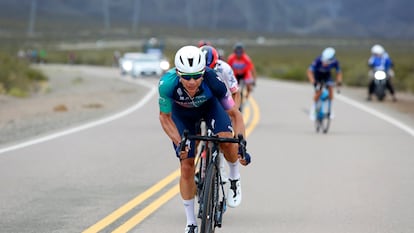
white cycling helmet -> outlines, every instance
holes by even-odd
[[[371,48],[371,52],[372,54],[381,55],[385,52],[385,50],[381,45],[377,44],[376,44]]]
[[[193,46],[184,46],[178,50],[175,56],[175,66],[178,71],[182,73],[189,74],[194,73],[201,72],[205,70],[206,62],[205,56],[203,53],[200,48]]]
[[[335,55],[335,49],[331,47],[327,47],[329,48],[325,48],[322,53],[321,58],[322,62],[328,62],[334,59]]]

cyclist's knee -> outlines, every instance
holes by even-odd
[[[192,159],[186,159],[181,161],[181,177],[185,179],[193,178],[195,170],[194,164],[194,160]]]
[[[222,150],[225,157],[227,161],[228,161],[233,163],[237,161],[238,157],[237,153],[238,149],[238,145],[233,143],[222,143],[221,146],[221,150]]]
[[[328,95],[329,100],[333,100],[334,95],[333,92],[332,88],[330,88],[329,91],[329,97]]]
[[[320,98],[321,92],[319,91],[317,91],[314,96],[314,101],[316,101]]]

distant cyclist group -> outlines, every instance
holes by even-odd
[[[179,180],[180,192],[186,215],[185,233],[194,233],[199,231],[195,211],[195,199],[198,188],[195,176],[198,172],[195,167],[198,141],[188,139],[182,135],[200,135],[200,121],[206,122],[213,135],[219,138],[234,138],[238,135],[245,136],[245,126],[241,112],[242,99],[249,97],[256,83],[257,76],[252,60],[246,53],[243,44],[237,43],[233,46],[233,51],[226,60],[222,50],[215,49],[209,42],[200,41],[197,46],[189,45],[182,47],[176,52],[174,60],[175,67],[166,72],[159,81],[159,105],[160,113],[159,117],[162,128],[171,140],[176,155],[180,162],[181,175]],[[326,95],[328,110],[326,116],[329,119],[333,118],[332,103],[334,93],[333,88],[342,84],[343,76],[339,61],[336,57],[336,49],[327,46],[313,61],[307,70],[307,76],[315,91],[313,98],[314,103],[310,110],[310,116],[313,121],[317,114],[319,101],[322,95]],[[223,174],[217,177],[218,181],[229,182],[227,194],[227,205],[232,208],[240,205],[242,199],[241,182],[239,163],[245,166],[251,162],[251,155],[245,151],[246,147],[243,144],[243,154],[241,144],[224,142],[219,144],[219,150],[224,156],[229,168],[228,177]],[[396,100],[390,78],[394,76],[392,69],[392,61],[381,45],[374,45],[371,50],[372,55],[369,59],[368,64],[371,69],[369,75],[372,79],[369,84],[367,101],[371,99],[375,87],[373,74],[374,70],[381,69],[387,73],[387,87],[391,93],[394,101]],[[335,79],[331,73],[332,69],[336,72]],[[245,87],[245,93],[241,95],[242,87]],[[199,201],[200,205],[208,205]],[[207,208],[207,206],[200,206],[200,208]]]
[[[315,120],[317,114],[316,111],[319,107],[317,105],[322,93],[323,88],[327,88],[328,92],[328,117],[333,118],[334,116],[331,104],[333,99],[333,86],[341,86],[343,77],[342,71],[339,62],[336,57],[336,53],[335,49],[331,47],[327,47],[322,52],[310,65],[307,71],[307,76],[309,81],[313,86],[315,90],[314,103],[310,110],[310,119]],[[376,81],[373,73],[378,70],[385,71],[384,81],[385,87],[389,90],[393,101],[397,101],[392,83],[393,76],[394,78],[393,63],[390,57],[382,45],[376,44],[371,49],[371,56],[368,61],[369,71],[368,77],[370,78],[368,89],[367,101],[372,101],[372,96],[376,88]],[[334,81],[331,71],[335,69],[336,77]]]

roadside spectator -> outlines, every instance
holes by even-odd
[[[70,51],[68,55],[68,63],[72,65],[75,64],[76,56],[75,52],[71,51]]]
[[[46,57],[47,55],[46,50],[42,49],[39,51],[39,62],[42,63],[46,63]]]
[[[119,65],[119,60],[121,56],[121,55],[120,51],[116,50],[115,52],[114,50],[113,59],[113,65],[114,67],[118,67]]]

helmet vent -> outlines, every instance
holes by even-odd
[[[194,59],[192,58],[190,58],[188,59],[190,67],[194,66],[193,65]]]

